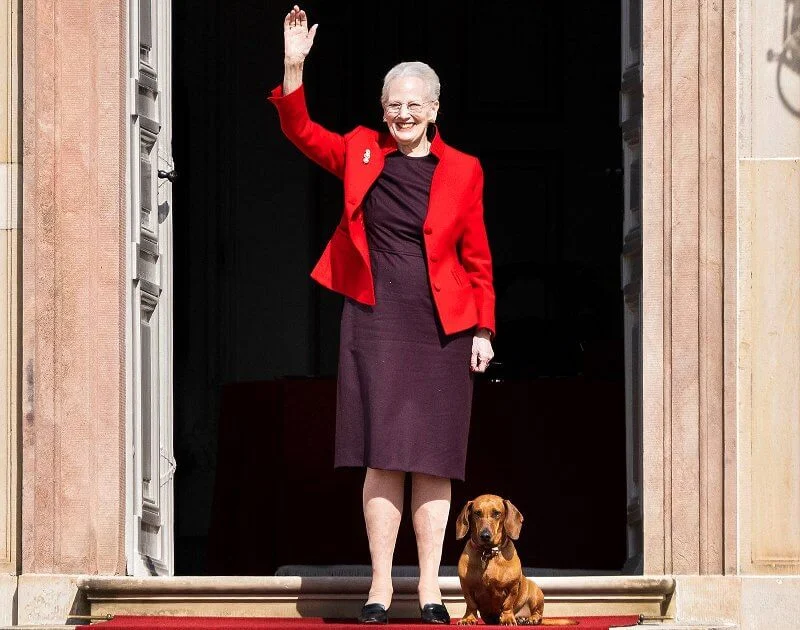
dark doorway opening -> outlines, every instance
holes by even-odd
[[[612,3],[410,1],[401,5],[361,1],[303,4],[320,31],[304,71],[311,116],[342,134],[360,123],[381,128],[379,97],[383,74],[399,60],[422,59],[435,67],[442,81],[439,127],[447,143],[480,157],[484,166],[486,219],[495,267],[498,335],[495,344],[497,366],[476,382],[466,482],[453,482],[452,516],[474,495],[490,491],[510,498],[526,517],[518,547],[526,566],[562,573],[620,573],[626,558],[625,426],[622,297],[619,281],[622,223],[621,139],[619,125],[620,7]],[[342,208],[341,182],[309,162],[282,135],[266,93],[282,80],[282,19],[292,5],[268,0],[174,2],[174,155],[179,178],[174,187],[176,542],[176,574],[270,574],[310,566],[320,570],[370,564],[361,511],[361,471],[332,469],[333,419],[340,297],[314,285],[307,275],[334,228]],[[416,549],[407,510],[394,558],[397,567],[416,565]],[[455,566],[461,547],[450,526],[443,555],[443,566]]]

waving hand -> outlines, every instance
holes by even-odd
[[[314,24],[309,30],[306,12],[300,8],[297,4],[292,9],[286,16],[284,20],[284,43],[285,61],[297,63],[302,62],[309,53],[313,44],[318,25]]]

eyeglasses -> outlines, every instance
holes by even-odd
[[[390,114],[395,115],[399,114],[404,104],[405,105],[409,113],[416,115],[421,113],[426,105],[435,101],[426,101],[422,103],[414,102],[404,103],[392,102],[385,105],[385,111]]]

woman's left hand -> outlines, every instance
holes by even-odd
[[[470,371],[484,373],[494,355],[491,342],[491,332],[487,329],[479,329],[475,334],[473,338],[472,351],[470,365]]]

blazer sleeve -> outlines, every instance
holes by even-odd
[[[281,84],[271,91],[268,99],[277,109],[279,115],[281,128],[288,139],[304,154],[318,164],[341,179],[344,175],[345,155],[345,137],[327,129],[311,120],[307,109],[303,85],[284,96]]]
[[[495,296],[491,254],[484,219],[483,195],[484,177],[480,162],[476,159],[472,179],[474,186],[460,242],[460,251],[461,261],[466,271],[473,290],[478,312],[478,326],[490,329],[493,338],[495,334]]]

